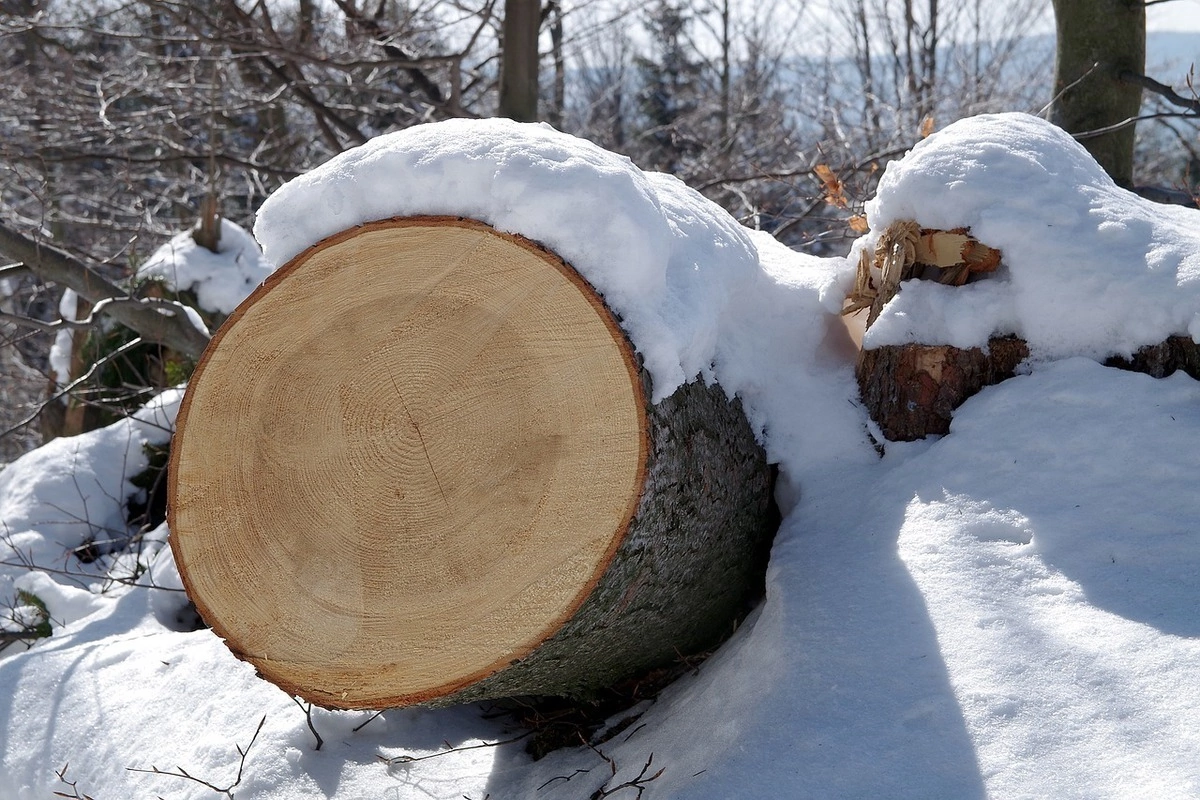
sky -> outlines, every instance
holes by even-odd
[[[1153,32],[1166,31],[1200,31],[1200,0],[1172,0],[1172,2],[1152,6],[1147,9],[1147,30]]]

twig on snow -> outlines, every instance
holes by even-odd
[[[202,785],[219,794],[225,795],[230,800],[236,800],[232,790],[239,786],[242,781],[246,759],[262,728],[265,723],[266,715],[264,715],[260,721],[250,741],[244,749],[239,745],[235,745],[240,757],[236,779],[228,787],[220,787],[210,782],[189,774],[183,767],[177,766],[174,772],[160,769],[154,766],[148,769],[127,767],[127,771],[181,778]]]

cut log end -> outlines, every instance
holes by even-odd
[[[236,653],[285,690],[329,708],[380,708],[494,696],[569,692],[654,663],[636,654],[605,666],[602,637],[572,641],[568,624],[617,572],[629,577],[584,626],[603,629],[644,599],[638,582],[652,582],[664,562],[635,548],[668,435],[658,433],[635,351],[600,296],[567,264],[534,244],[469,219],[430,217],[376,222],[327,239],[283,267],[226,321],[200,362],[180,411],[170,473],[170,540],[185,585],[203,617]],[[599,664],[593,675],[566,674],[547,642],[557,637]],[[760,541],[765,518],[756,506],[749,524]],[[757,447],[739,410],[743,436]],[[675,648],[672,636],[645,632]],[[755,474],[767,474],[759,450]],[[685,648],[704,637],[679,638]]]
[[[527,243],[476,223],[435,219],[370,226],[320,245],[292,262],[242,310],[200,366],[179,425],[172,513],[180,570],[202,613],[239,653],[275,682],[304,696],[317,686],[324,702],[345,707],[395,705],[436,696],[525,654],[572,614],[604,568],[636,507],[646,461],[645,406],[633,351],[597,297],[554,257]]]

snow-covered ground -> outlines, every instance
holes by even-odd
[[[868,334],[868,342],[930,340],[979,344],[991,333],[1020,333],[1035,353],[1020,376],[984,390],[958,410],[948,436],[875,450],[852,377],[853,349],[837,315],[853,277],[853,261],[796,255],[763,234],[741,230],[719,210],[671,178],[643,174],[625,160],[545,128],[495,121],[442,123],[379,139],[288,185],[264,206],[256,233],[274,264],[343,227],[412,212],[466,214],[543,241],[580,269],[625,319],[654,376],[658,396],[698,372],[741,395],[782,474],[784,521],[772,555],[765,602],[700,669],[667,688],[630,728],[595,749],[564,749],[532,762],[510,725],[475,708],[311,713],[325,745],[317,751],[303,709],[232,656],[209,631],[183,631],[178,579],[161,528],[145,538],[139,570],[128,557],[115,567],[144,585],[104,584],[101,560],[87,589],[54,572],[1,567],[2,589],[36,595],[49,609],[55,634],[27,651],[0,654],[0,798],[51,796],[210,798],[227,786],[239,798],[588,798],[605,786],[618,798],[897,797],[1186,798],[1200,796],[1200,498],[1192,488],[1200,463],[1200,384],[1181,373],[1162,380],[1102,367],[1099,360],[1175,334],[1200,334],[1200,213],[1150,205],[1114,187],[1070,138],[1031,116],[999,115],[957,122],[890,166],[868,214],[874,231],[902,216],[942,229],[963,226],[1006,255],[1001,275],[961,288],[907,285]],[[144,467],[143,443],[162,441],[180,397],[171,391],[132,420],[42,448],[0,471],[0,528],[26,558],[56,569],[93,524],[120,530],[119,500],[137,491],[126,479]]]

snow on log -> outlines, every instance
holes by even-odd
[[[506,696],[586,694],[710,646],[728,634],[760,586],[775,525],[770,467],[740,404],[715,383],[694,379],[674,385],[644,366],[643,357],[663,362],[661,342],[632,334],[628,319],[640,311],[628,301],[619,312],[573,265],[528,239],[462,216],[414,215],[357,224],[305,248],[270,277],[223,325],[195,371],[180,413],[170,469],[170,540],[185,585],[203,617],[235,653],[284,690],[326,707],[365,708],[446,704]]]
[[[1195,210],[1154,204],[1116,186],[1077,141],[1049,123],[1026,114],[996,114],[959,121],[919,143],[903,159],[889,164],[866,213],[872,231],[854,246],[859,268],[845,313],[868,312],[856,374],[865,406],[889,439],[907,440],[948,432],[952,410],[983,387],[1014,375],[1019,365],[1079,356],[1161,377],[1181,368],[1200,378],[1200,218]]]

